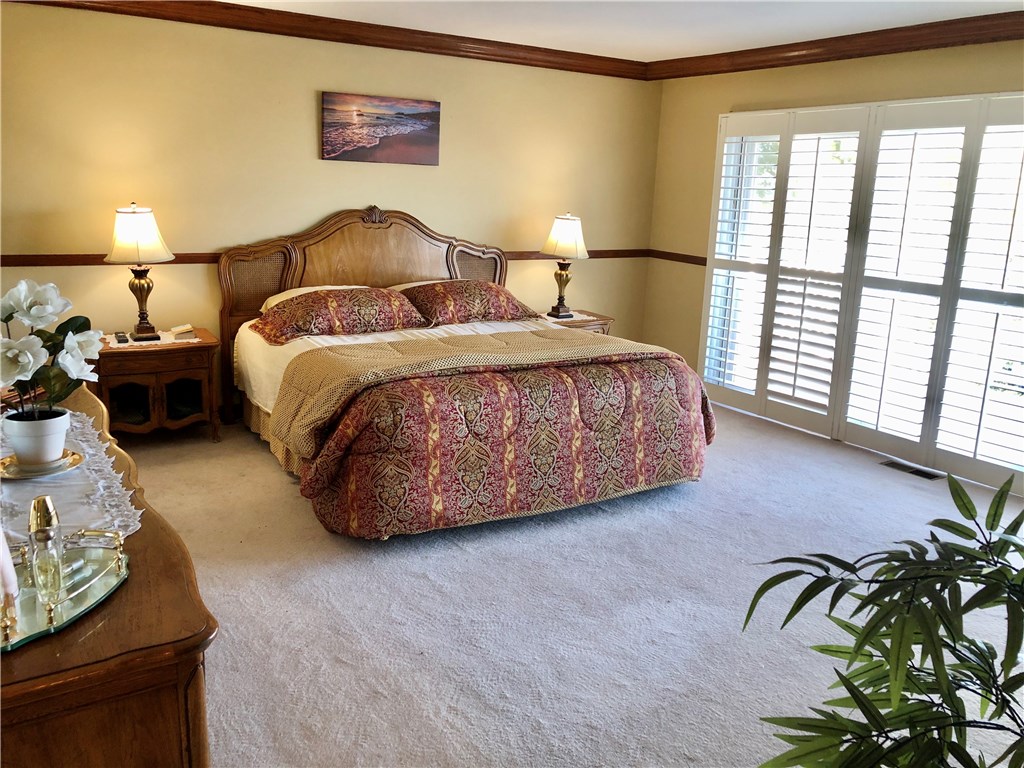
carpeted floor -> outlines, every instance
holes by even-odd
[[[210,443],[206,428],[121,439],[136,460],[149,502],[178,529],[192,553],[202,594],[222,627],[207,656],[209,726],[213,764],[218,767],[349,766],[700,766],[726,768],[755,765],[785,748],[759,716],[801,714],[824,699],[834,677],[829,660],[806,646],[840,638],[837,631],[814,609],[778,630],[795,590],[769,595],[745,634],[740,629],[751,595],[773,569],[757,564],[783,555],[825,551],[852,557],[925,532],[928,519],[955,514],[944,480],[931,481],[880,466],[879,456],[718,408],[719,428],[703,481],[555,514],[370,543],[327,533],[262,443],[240,426],[225,427],[221,444]],[[992,491],[968,486],[986,505]]]

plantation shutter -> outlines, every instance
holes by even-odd
[[[843,439],[891,453],[920,464],[928,463],[929,441],[925,440],[926,418],[935,405],[930,388],[934,373],[943,286],[946,280],[958,208],[958,191],[961,180],[969,112],[962,101],[936,102],[880,106],[877,153],[869,182],[871,200],[863,248],[860,291],[855,312],[854,342]]]
[[[708,263],[701,365],[708,393],[715,401],[909,460],[998,486],[1010,467],[1024,488],[1024,196],[1024,100],[1019,93],[721,116],[719,129],[719,163]]]
[[[786,117],[768,113],[751,121],[743,116],[724,116],[720,122],[721,160],[717,182],[718,198],[710,257],[707,321],[704,330],[704,352],[703,373],[706,384],[721,388],[722,396],[746,407],[758,386],[768,269],[773,235],[780,136]]]
[[[976,177],[970,207],[948,359],[943,384],[936,439],[937,449],[1002,465],[1020,467],[1024,462],[1024,126],[1022,122],[1022,98],[996,100],[991,106],[980,147]]]
[[[780,249],[780,266],[776,287],[767,387],[769,400],[823,414],[829,409],[850,225],[859,136],[857,132],[795,134],[792,140]]]

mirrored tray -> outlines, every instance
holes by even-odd
[[[123,551],[120,533],[80,531],[75,536],[77,542],[67,544],[64,553],[64,587],[56,604],[45,604],[39,600],[31,578],[31,566],[22,552],[22,561],[15,565],[20,587],[13,618],[7,610],[0,608],[0,652],[13,650],[30,641],[59,631],[87,613],[114,592],[128,577],[128,557]],[[114,548],[96,546],[100,536],[114,538]]]

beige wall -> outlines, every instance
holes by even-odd
[[[591,249],[650,248],[706,255],[719,113],[734,111],[1023,89],[1024,46],[1017,41],[813,65],[649,83],[227,30],[82,11],[1,3],[2,139],[0,250],[4,253],[101,253],[108,248],[114,208],[135,200],[155,208],[165,238],[174,252],[207,252],[305,228],[338,209],[374,204],[409,211],[442,232],[516,251],[539,248],[554,215],[568,209],[583,217],[587,243]],[[569,304],[615,316],[614,332],[673,348],[696,365],[704,280],[704,268],[659,260],[594,259],[574,265]],[[443,104],[439,167],[320,161],[318,157],[319,93],[324,90],[436,99]],[[56,283],[96,325],[108,329],[129,327],[135,312],[125,267],[3,269],[4,287],[25,276]],[[161,327],[187,321],[216,328],[220,296],[212,265],[156,265],[151,317]],[[555,299],[552,262],[512,262],[508,284],[527,303],[544,312]]]
[[[767,70],[675,80],[664,82],[651,240],[651,248],[703,256],[707,254],[715,167],[718,115],[731,112],[1018,90],[1024,87],[1024,42],[1010,42],[927,51]],[[701,322],[704,268],[660,261],[649,269],[644,339],[675,349],[696,365]]]
[[[372,204],[409,211],[438,231],[512,250],[537,250],[556,215],[569,210],[583,218],[588,246],[595,249],[646,248],[649,241],[661,84],[298,39],[84,11],[0,4],[2,40],[2,253],[101,253],[109,247],[114,209],[133,200],[154,208],[166,242],[176,252],[208,252],[308,227],[336,210]],[[324,90],[431,99],[442,102],[440,165],[436,167],[323,161],[319,159],[319,93]],[[643,261],[601,260],[579,264],[569,291],[570,304],[617,316],[616,331],[624,335],[640,336],[647,265]],[[3,269],[4,286],[23,276],[54,281],[96,325],[107,328],[130,326],[134,309],[124,268]],[[159,327],[187,321],[216,328],[219,295],[212,266],[172,265],[155,266],[151,316]],[[511,264],[509,286],[540,310],[554,303],[553,262]]]

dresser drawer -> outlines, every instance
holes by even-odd
[[[102,375],[107,375],[161,372],[199,368],[206,368],[209,364],[210,349],[186,350],[175,352],[163,352],[156,354],[136,352],[124,355],[111,354],[101,358],[100,367]]]

